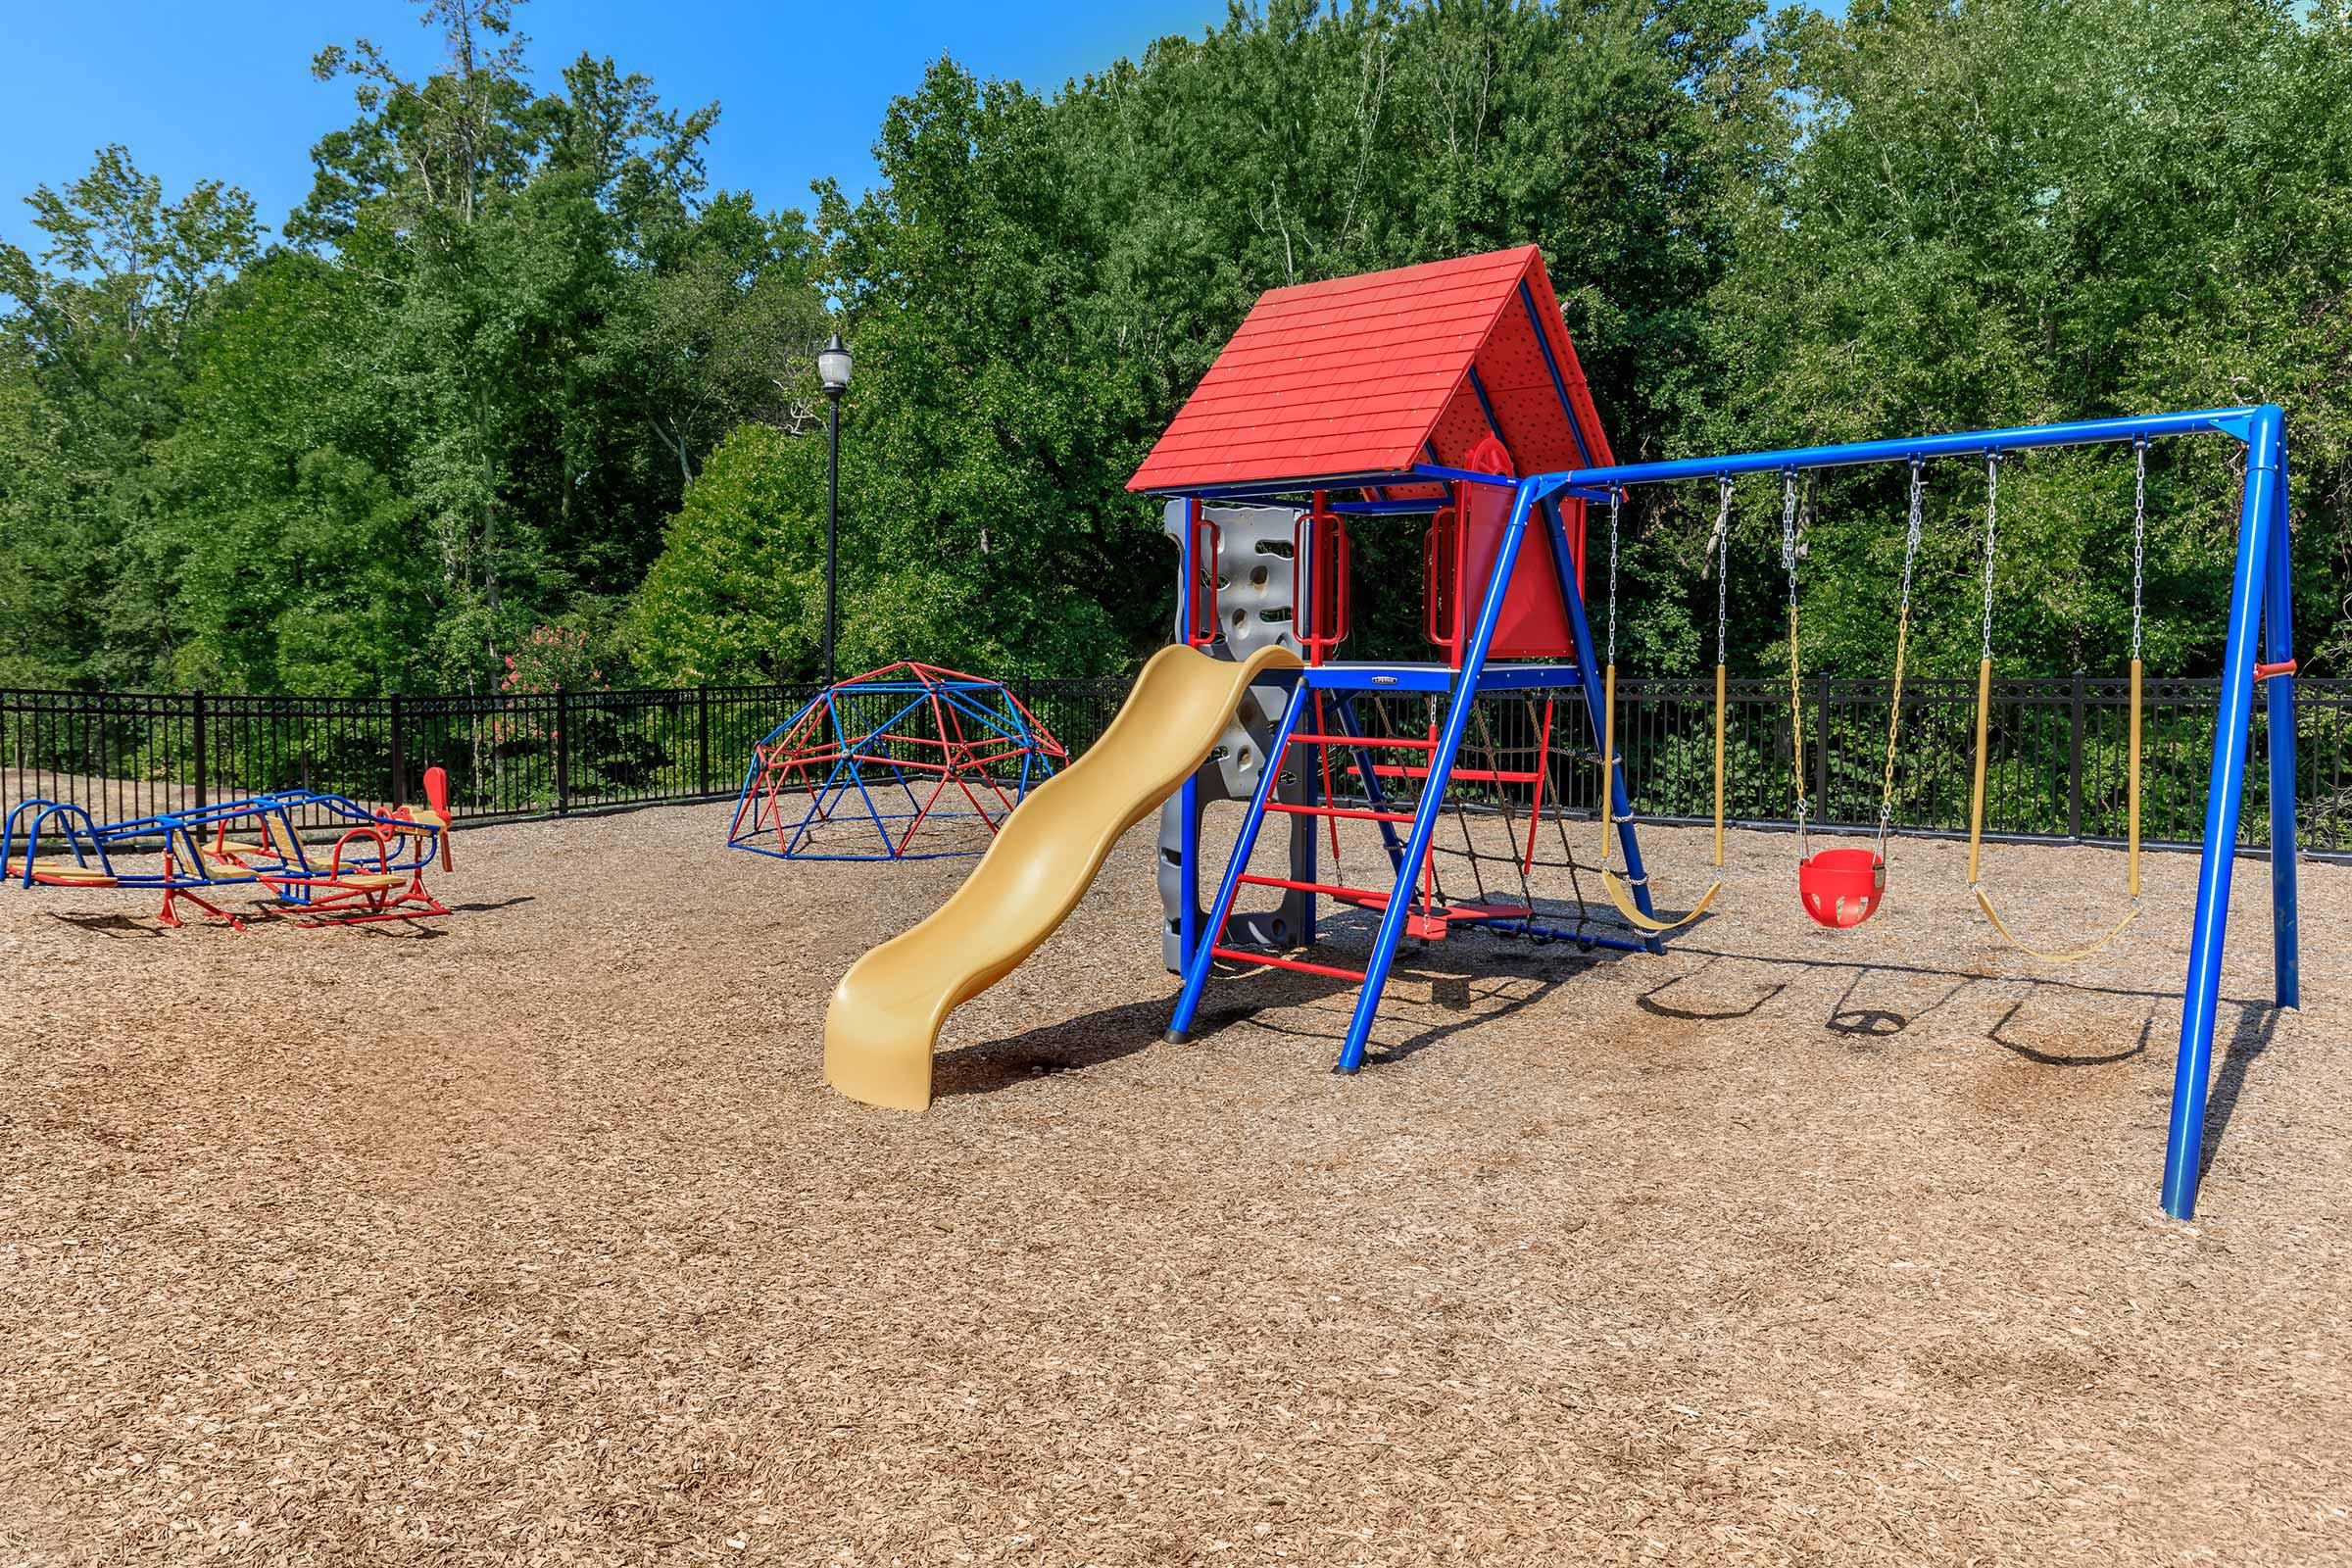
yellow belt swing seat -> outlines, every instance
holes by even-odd
[[[1688,911],[1675,917],[1661,917],[1641,908],[1636,889],[1646,886],[1647,879],[1622,876],[1611,866],[1617,760],[1614,747],[1616,609],[1619,516],[1624,491],[1613,488],[1610,503],[1608,633],[1604,682],[1599,820],[1601,837],[1600,873],[1604,892],[1623,919],[1633,928],[1657,935],[1690,924],[1705,913],[1723,887],[1720,873]],[[1718,658],[1715,670],[1713,862],[1719,873],[1724,861],[1724,782],[1726,677],[1724,659],[1725,601],[1722,570],[1727,563],[1732,488],[1728,479],[1719,481],[1720,503],[1716,540],[1718,560]]]
[[[1991,615],[1996,538],[1998,454],[1986,454],[1986,500],[1982,625],[1983,639],[1975,718],[1975,744],[1968,858],[1969,887],[1983,912],[2000,938],[2019,950],[2044,962],[2063,963],[2086,959],[2110,946],[2133,924],[2140,911],[2142,642],[2146,439],[2134,441],[2135,470],[2132,624],[2129,689],[2128,876],[2130,906],[2114,924],[2071,948],[2042,948],[2021,938],[1996,906],[1980,873],[1988,753],[1988,725],[1992,670]]]

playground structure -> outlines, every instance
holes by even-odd
[[[1065,749],[1009,690],[997,681],[915,662],[901,662],[834,684],[811,699],[755,746],[729,827],[728,846],[787,859],[890,859],[942,858],[979,853],[970,844],[926,851],[913,848],[919,829],[977,823],[991,837],[1033,788],[1067,759]]]
[[[1118,833],[1163,800],[1161,877],[1171,966],[1184,976],[1167,1038],[1187,1040],[1218,962],[1337,977],[1359,988],[1335,1070],[1358,1071],[1400,942],[1477,929],[1650,953],[1715,897],[1711,888],[1678,917],[1658,913],[1613,736],[1616,511],[1634,487],[1697,481],[1718,486],[1717,575],[1727,562],[1731,483],[1745,474],[1781,477],[1794,755],[1800,759],[1798,475],[1874,463],[1908,466],[1911,506],[1879,847],[1810,850],[1802,764],[1795,769],[1799,906],[1825,927],[1859,925],[1882,899],[1921,489],[1934,465],[1958,460],[1986,469],[1986,636],[1981,671],[1970,888],[1998,935],[2010,935],[1979,874],[1999,464],[2033,450],[2128,442],[2142,466],[2149,442],[2219,434],[2243,447],[2245,477],[2163,1188],[2168,1213],[2194,1213],[2224,938],[2256,683],[2265,685],[2270,751],[2275,1003],[2297,1006],[2293,679],[2283,412],[2269,405],[1638,464],[1614,462],[1536,251],[1524,249],[1272,291],[1260,300],[1129,485],[1162,498],[1180,552],[1176,646],[1155,657],[1109,734],[1011,820],[968,884],[934,917],[871,953],[841,982],[826,1023],[826,1080],[855,1098],[915,1109],[928,1102],[931,1053],[946,1012],[1010,971],[1071,908]],[[1530,812],[1519,873],[1531,871],[1556,751],[1570,736],[1599,748],[1603,882],[1623,920],[1615,935],[1557,920],[1535,897],[1453,900],[1438,885],[1436,833],[1454,784]],[[1443,662],[1345,662],[1331,658],[1350,634],[1349,521],[1427,517],[1424,629]],[[1378,915],[1362,968],[1312,959],[1318,898]],[[1386,887],[1319,876],[1320,837],[1344,823],[1377,831]],[[1586,602],[1586,517],[1593,504],[1611,511],[1607,659],[1599,658]],[[1507,766],[1475,725],[1494,697],[1525,702],[1540,715],[1539,740],[1525,765]],[[1213,897],[1201,901],[1200,810],[1217,797],[1248,803]],[[1269,815],[1290,821],[1289,875],[1253,873],[1250,859]],[[1723,616],[1718,614],[1716,857],[1721,865]],[[1427,705],[1421,727],[1380,717],[1400,696]],[[1235,917],[1244,886],[1279,896],[1276,909]],[[2130,915],[2089,945],[2036,956],[2061,960],[2097,951],[2132,922]],[[2137,894],[2137,760],[2130,887]]]
[[[452,868],[447,774],[435,766],[424,772],[425,805],[374,812],[342,796],[306,791],[282,791],[101,825],[82,807],[39,798],[19,803],[0,827],[0,856],[9,878],[24,888],[160,890],[162,923],[178,927],[180,901],[241,932],[244,919],[211,900],[225,889],[255,885],[268,891],[268,912],[294,914],[309,927],[369,923],[450,913],[426,889],[422,873],[437,858],[444,872]],[[340,829],[322,858],[304,841],[297,820],[322,817]],[[160,867],[149,868],[140,852],[160,853]]]

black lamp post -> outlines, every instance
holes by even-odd
[[[837,331],[817,355],[817,368],[829,408],[828,506],[826,535],[826,602],[822,648],[823,678],[828,687],[836,680],[835,636],[837,611],[837,560],[839,454],[840,446],[839,402],[850,380],[853,358]]]

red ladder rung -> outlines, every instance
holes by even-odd
[[[1528,784],[1539,782],[1543,775],[1534,771],[1454,768],[1449,775],[1450,779],[1471,782],[1501,782]],[[1373,771],[1376,776],[1426,779],[1430,774],[1430,768],[1396,764],[1373,764]]]
[[[1239,878],[1241,882],[1252,885],[1316,893],[1336,898],[1350,899],[1376,899],[1385,902],[1391,895],[1384,891],[1246,873]]]
[[[1434,750],[1438,743],[1434,739],[1418,738],[1357,736],[1294,733],[1289,744],[1319,744],[1348,747],[1381,747]]]
[[[1394,822],[1411,822],[1416,819],[1412,813],[1319,806],[1310,806],[1269,802],[1265,809],[1283,813]]]

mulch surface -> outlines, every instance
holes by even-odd
[[[721,850],[726,807],[488,828],[460,835],[451,918],[402,927],[164,931],[131,893],[0,893],[0,1563],[215,1557],[274,1562],[1298,1563],[2312,1563],[2352,1560],[2352,1076],[2344,1071],[2347,869],[2304,869],[2304,1011],[2270,1010],[2267,867],[2239,861],[2201,1221],[2171,1223],[2156,1206],[2195,862],[2155,857],[2142,925],[2093,962],[2055,972],[1989,946],[1951,844],[1899,845],[1886,909],[1853,934],[1819,932],[1797,910],[1788,838],[1740,835],[1719,910],[1660,959],[1465,938],[1409,956],[1390,993],[1367,1072],[1330,1076],[1352,993],[1310,976],[1250,974],[1214,985],[1200,1041],[1168,1047],[1150,826],[1124,840],[1095,893],[1034,961],[950,1020],[932,1113],[898,1117],[840,1101],[816,1082],[825,997],[857,954],[933,907],[965,864],[788,864]],[[2097,850],[1995,849],[1992,870],[2036,932],[2084,929],[2112,906],[2122,859]],[[1651,834],[1664,902],[1704,885],[1704,836]]]

